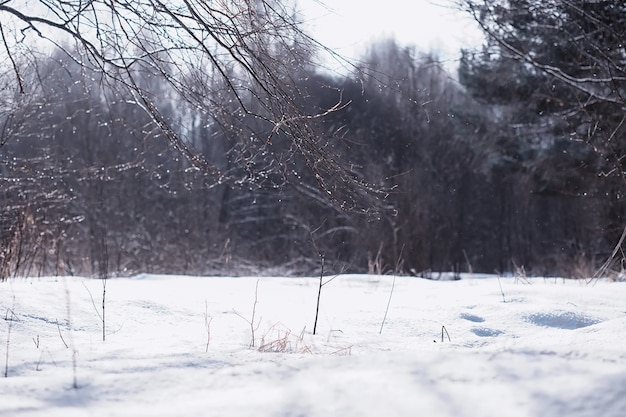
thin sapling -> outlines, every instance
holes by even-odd
[[[258,302],[258,292],[259,280],[257,280],[255,288],[255,296],[252,311],[251,319],[248,319],[239,313],[235,310],[233,310],[235,314],[244,320],[249,324],[251,333],[251,341],[249,345],[250,349],[251,348],[255,347],[255,338],[256,338],[255,334],[258,329],[260,325],[260,319],[256,322],[256,309]]]

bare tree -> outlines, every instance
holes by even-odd
[[[558,80],[589,97],[588,105],[601,102],[623,105],[625,92],[622,84],[626,81],[623,42],[625,35],[622,25],[626,18],[626,6],[605,1],[557,0],[544,1],[528,0],[513,2],[498,0],[479,1],[463,0],[460,6],[469,12],[491,40],[499,46],[501,52]],[[549,45],[542,41],[559,40]],[[554,49],[560,49],[561,55]]]
[[[529,184],[536,195],[570,197],[588,205],[590,215],[576,215],[577,219],[569,222],[565,230],[576,230],[572,224],[595,229],[591,234],[612,242],[620,241],[626,219],[623,197],[626,186],[626,149],[623,138],[626,134],[626,44],[626,5],[622,2],[570,0],[519,0],[459,0],[457,4],[473,16],[486,35],[486,43],[481,51],[464,51],[459,74],[461,80],[476,98],[499,106],[501,131],[507,131],[505,141],[519,149],[514,154],[531,175]],[[589,251],[589,232],[582,230],[575,234],[568,246],[576,248],[583,254],[606,255],[607,249]],[[561,212],[550,224],[567,217]],[[575,205],[567,202],[562,210],[568,210]],[[606,245],[592,245],[601,248]]]
[[[131,2],[112,0],[81,1],[75,0],[61,2],[9,0],[0,3],[1,38],[19,90],[27,93],[33,88],[26,83],[20,63],[22,54],[40,47],[42,41],[62,49],[79,64],[101,72],[103,82],[114,85],[120,94],[146,111],[173,147],[195,167],[220,182],[231,180],[228,174],[204,158],[186,139],[182,128],[162,113],[159,102],[183,100],[199,112],[209,114],[215,122],[235,131],[244,164],[254,159],[247,167],[257,174],[270,171],[279,173],[285,182],[298,182],[298,177],[287,165],[299,158],[315,178],[320,190],[336,204],[348,209],[367,208],[370,204],[363,204],[363,196],[374,190],[338,158],[327,138],[315,130],[311,121],[343,105],[339,94],[336,106],[313,113],[305,112],[299,101],[301,94],[296,77],[306,77],[314,51],[321,46],[300,28],[296,12],[286,3],[276,0],[203,1],[199,0],[140,0]],[[240,122],[256,119],[261,127],[256,135],[243,134],[245,129],[232,123],[233,119]],[[147,82],[147,74],[158,83],[167,82],[171,93],[165,98]],[[290,158],[283,152],[277,154],[273,143],[285,140]]]
[[[623,162],[625,151],[619,137],[624,135],[626,118],[623,110],[626,103],[626,33],[623,28],[626,21],[626,5],[607,1],[555,0],[546,1],[528,0],[513,2],[502,0],[463,0],[458,3],[472,15],[487,36],[487,45],[482,53],[487,59],[482,60],[500,65],[505,62],[513,63],[509,74],[504,73],[493,84],[498,87],[508,83],[509,94],[524,96],[536,106],[533,110],[540,116],[550,116],[566,123],[563,133],[588,144],[606,160],[603,174],[619,176],[626,186]],[[511,76],[518,77],[517,81],[511,80]]]

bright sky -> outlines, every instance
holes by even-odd
[[[449,67],[455,67],[461,47],[478,47],[482,42],[482,35],[474,21],[465,13],[461,12],[455,8],[452,0],[298,0],[299,7],[312,28],[312,34],[323,44],[348,57],[359,57],[370,42],[380,37],[393,36],[402,44],[413,44],[422,52],[438,51],[439,57],[448,62]]]

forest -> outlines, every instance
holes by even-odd
[[[461,51],[458,73],[448,73],[436,55],[387,39],[372,44],[359,62],[349,62],[345,73],[328,72],[319,57],[323,52],[341,60],[315,43],[298,24],[298,13],[272,0],[231,2],[238,8],[201,9],[203,2],[186,1],[179,11],[144,0],[106,8],[108,2],[89,2],[91,9],[75,2],[43,3],[55,13],[32,15],[15,0],[0,3],[3,49],[0,75],[0,277],[49,275],[126,276],[141,272],[204,275],[288,274],[295,275],[348,272],[409,274],[436,279],[440,271],[592,276],[601,267],[621,271],[623,254],[626,130],[626,5],[611,1],[463,0],[456,5],[473,16],[486,35],[482,49]],[[42,48],[27,42],[54,28],[68,37]],[[170,31],[186,32],[182,40],[172,37]],[[151,15],[138,7],[154,7]],[[82,19],[65,19],[72,12]]]

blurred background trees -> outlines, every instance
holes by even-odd
[[[538,253],[554,253],[557,248],[569,257],[573,251],[593,259],[606,256],[606,246],[617,242],[624,228],[624,158],[626,63],[625,37],[626,5],[606,1],[533,1],[509,2],[496,0],[479,1],[461,1],[488,36],[482,52],[465,51],[460,65],[459,78],[473,96],[498,110],[498,123],[492,123],[503,135],[498,151],[509,148],[531,191],[530,213],[540,228],[552,232],[533,241],[540,248]],[[533,256],[532,263],[540,262],[542,257]]]
[[[1,77],[3,101],[0,110],[0,229],[0,275],[79,274],[102,277],[147,272],[237,275],[263,270],[295,274],[313,274],[323,254],[328,272],[400,272],[437,278],[437,271],[511,272],[520,266],[533,273],[577,275],[588,272],[609,256],[623,228],[624,43],[625,7],[604,2],[467,1],[461,5],[479,21],[488,37],[482,51],[463,51],[458,74],[449,74],[434,56],[386,39],[372,45],[350,74],[331,74],[314,66],[315,44],[298,27],[297,13],[272,1],[233,2],[234,8],[205,10],[202,2],[183,2],[178,6],[147,2],[119,6],[152,8],[154,19],[111,9],[106,16],[117,16],[119,25],[98,25],[101,4],[94,1],[83,22],[61,19],[73,41],[41,53],[9,40]],[[0,5],[0,12],[14,17],[5,27],[35,31],[60,22],[23,14],[9,2]],[[78,14],[74,2],[63,2],[53,16]],[[176,40],[163,26],[165,21],[187,34]],[[81,36],[95,30],[99,44]]]

